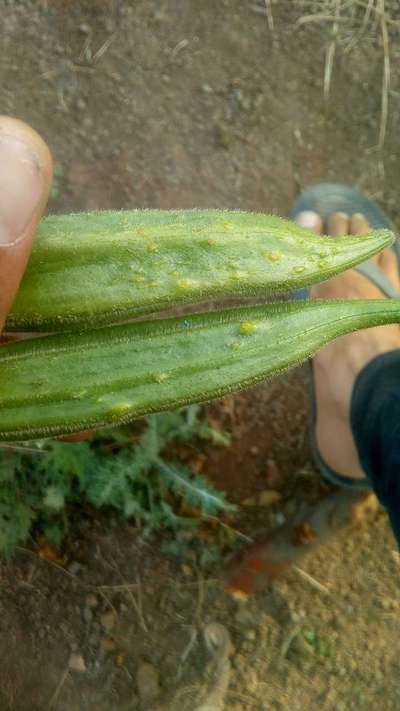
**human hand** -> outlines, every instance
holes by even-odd
[[[53,163],[49,148],[38,134],[26,124],[16,119],[0,115],[0,335],[28,262],[36,230],[47,203],[53,176]],[[70,441],[86,439],[93,435],[92,430],[63,438]]]
[[[38,134],[26,124],[16,119],[0,115],[0,333],[4,325],[8,313],[11,307],[29,259],[35,233],[46,206],[52,181],[53,165],[49,148]]]

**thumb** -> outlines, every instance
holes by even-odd
[[[3,326],[16,294],[28,261],[36,229],[46,205],[52,180],[52,159],[48,147],[37,133],[21,121],[0,115],[0,331]]]

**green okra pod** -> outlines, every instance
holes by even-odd
[[[133,210],[129,211],[107,211],[48,217],[42,221],[25,276],[6,325],[7,331],[65,331],[115,323],[180,305],[198,303],[211,298],[262,296],[278,291],[286,291],[323,280],[370,257],[393,242],[393,234],[382,229],[363,237],[348,237],[344,240],[321,237],[279,217],[236,211],[198,210],[167,211],[157,210]]]
[[[16,441],[66,434],[84,429],[126,422],[149,413],[175,408],[189,403],[207,401],[253,384],[301,362],[334,338],[361,328],[400,321],[400,299],[292,302],[191,315],[187,317],[114,326],[73,334],[61,334],[7,344],[0,348],[0,441]]]

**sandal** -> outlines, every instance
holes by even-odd
[[[291,220],[295,220],[299,212],[310,211],[316,212],[324,221],[332,212],[343,212],[350,215],[360,213],[366,217],[372,229],[384,228],[396,231],[394,224],[376,203],[355,189],[344,184],[322,183],[304,191],[296,201],[290,215]],[[369,492],[372,488],[368,479],[358,479],[342,475],[333,470],[324,460],[318,448],[316,436],[316,425],[317,415],[316,396],[313,373],[312,360],[310,360],[310,397],[312,405],[309,424],[311,448],[314,461],[324,478],[334,485],[349,489]],[[372,260],[368,260],[353,268],[367,278],[379,288],[386,297],[400,297],[400,293],[388,278]],[[303,300],[309,298],[309,292],[306,288],[295,292],[295,298]],[[392,247],[398,261],[400,264],[400,245],[398,239]]]

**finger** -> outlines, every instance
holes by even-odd
[[[4,324],[7,314],[11,307],[28,261],[36,229],[46,205],[52,180],[52,159],[48,147],[35,131],[19,120],[0,115],[0,331]]]

